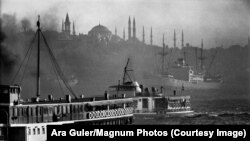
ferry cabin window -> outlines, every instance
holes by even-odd
[[[28,116],[31,116],[31,111],[30,107],[27,107],[27,110]]]
[[[45,134],[45,128],[46,127],[42,126],[42,134]]]
[[[30,116],[33,116],[33,111],[31,107],[30,107],[29,111],[30,109]]]
[[[37,134],[40,134],[40,128],[37,128]]]
[[[37,106],[36,109],[36,115],[39,116],[40,112],[40,107]]]
[[[31,135],[31,130],[32,129],[28,128],[28,135]]]
[[[57,109],[57,107],[54,107],[54,113],[57,114],[58,114]]]
[[[69,115],[70,111],[70,106],[68,104],[67,108],[67,112]]]
[[[12,88],[10,88],[10,93],[14,93],[14,89]]]
[[[62,112],[64,113],[62,114],[66,114],[66,106],[64,104],[63,108]]]
[[[61,106],[58,106],[57,109],[57,114],[60,114],[61,112]]]
[[[34,106],[32,109],[32,115],[35,116],[36,112],[36,110]]]
[[[142,99],[142,104],[143,108],[148,108],[148,99]]]
[[[33,133],[35,136],[36,132],[36,128],[33,128]]]
[[[44,114],[48,114],[48,108],[46,107],[44,107]]]
[[[48,114],[51,115],[52,113],[52,107],[48,107]]]
[[[18,108],[17,116],[22,116],[22,108]]]
[[[80,112],[83,112],[84,110],[84,105],[80,105]]]
[[[17,115],[17,108],[13,108],[13,116],[16,117]]]
[[[23,108],[23,116],[26,116],[27,113],[26,108]]]

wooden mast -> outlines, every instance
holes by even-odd
[[[38,35],[38,42],[37,57],[37,93],[36,91],[37,99],[40,95],[40,31],[41,33],[40,26],[40,15],[38,15],[37,27],[38,27],[37,31]]]

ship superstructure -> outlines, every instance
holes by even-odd
[[[125,83],[125,81],[121,84],[116,85],[114,86],[110,86],[110,92],[115,93],[119,95],[123,93],[128,93],[132,94],[130,95],[133,99],[134,103],[134,114],[137,115],[149,115],[153,114],[160,115],[177,115],[181,114],[192,113],[193,112],[191,108],[191,100],[190,102],[191,97],[186,95],[176,95],[176,91],[175,91],[171,94],[164,93],[164,87],[161,87],[160,90],[154,87],[149,88],[145,88],[136,81],[133,75],[133,70],[132,68],[128,68],[130,62],[129,58],[124,69],[123,80],[127,80]]]
[[[177,55],[178,57],[178,54],[176,54],[177,49],[176,44],[176,35],[174,31],[174,47],[169,49],[171,50],[170,51],[169,56],[167,61],[164,61],[165,57],[168,53],[165,52],[164,35],[163,38],[163,49],[162,53],[160,53],[162,57],[162,65],[161,76],[159,76],[163,82],[165,86],[180,88],[184,87],[188,89],[210,89],[219,88],[221,84],[223,81],[220,75],[212,76],[210,72],[209,74],[209,69],[210,69],[214,61],[217,51],[212,57],[212,59],[207,68],[205,68],[204,61],[205,59],[203,51],[203,39],[201,42],[200,55],[198,55],[198,49],[199,48],[195,47],[195,66],[190,65],[187,61],[187,54],[186,50],[184,46],[184,35],[182,31],[182,49],[179,55],[180,57],[177,58],[177,60],[171,63],[171,62],[173,55]],[[145,77],[153,79],[151,78],[158,77],[156,76],[147,76]],[[165,64],[167,64],[166,68]]]
[[[57,63],[52,51],[49,47],[45,38],[41,31],[39,18],[38,16],[37,26],[38,28],[36,34],[38,38],[37,65],[36,97],[26,100],[21,99],[21,86],[17,85],[0,85],[0,140],[15,141],[47,141],[47,125],[79,124],[88,125],[124,125],[133,123],[133,98],[127,98],[125,94],[118,96],[109,95],[108,93],[104,93],[104,96],[96,97],[85,97],[82,95],[77,95],[67,82],[66,78],[60,70],[59,64]],[[56,70],[67,88],[71,94],[59,99],[54,99],[52,95],[48,95],[48,99],[39,98],[41,94],[40,89],[40,35],[43,38],[46,46],[56,67]],[[75,96],[72,99],[71,95]]]

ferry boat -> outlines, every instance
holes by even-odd
[[[66,95],[65,98],[54,99],[52,95],[48,95],[48,99],[40,99],[40,84],[39,65],[40,63],[38,58],[37,79],[37,97],[29,99],[25,101],[21,99],[21,92],[22,88],[18,85],[0,85],[0,140],[3,141],[5,140],[10,141],[47,141],[47,126],[50,125],[78,124],[89,125],[125,125],[133,123],[133,98],[126,98],[126,95],[124,94],[120,96],[113,96],[106,93],[101,97],[89,97],[79,96],[75,95],[71,88],[69,89],[76,98],[72,98],[71,95]],[[40,42],[39,36],[42,36],[45,42],[45,45],[49,48],[45,38],[42,33],[40,27],[40,22],[38,17],[37,25],[38,29],[36,35],[38,35],[38,49]],[[64,74],[60,73],[61,77]],[[71,86],[65,85],[69,88]],[[52,53],[50,49],[50,53]],[[39,48],[38,53],[39,55]]]
[[[191,97],[182,94],[178,96],[176,91],[173,91],[173,95],[168,94],[164,93],[164,87],[161,87],[160,90],[154,87],[152,87],[150,91],[149,88],[143,88],[143,85],[139,85],[139,84],[135,79],[133,75],[133,70],[130,68],[128,68],[129,63],[130,59],[128,59],[127,63],[124,69],[123,80],[122,84],[121,84],[116,85],[108,87],[110,88],[109,92],[114,95],[118,96],[124,93],[128,94],[128,96],[133,98],[134,104],[134,115],[144,115],[142,116],[149,115],[157,115],[166,116],[173,115],[173,116],[189,114],[194,112],[191,107]]]

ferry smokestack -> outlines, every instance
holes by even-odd
[[[144,90],[142,83],[140,86],[141,91],[143,92]]]
[[[105,90],[104,97],[105,95],[105,100],[109,100],[109,93],[106,91]]]
[[[66,95],[66,101],[69,103],[71,103],[71,96],[70,95]]]
[[[48,95],[48,99],[49,101],[53,101],[54,100],[52,95]]]
[[[84,97],[83,93],[81,96],[80,94],[80,98],[83,99]]]
[[[124,92],[122,95],[122,98],[126,98],[126,94]]]
[[[161,86],[161,93],[163,93],[164,88],[165,87]]]

